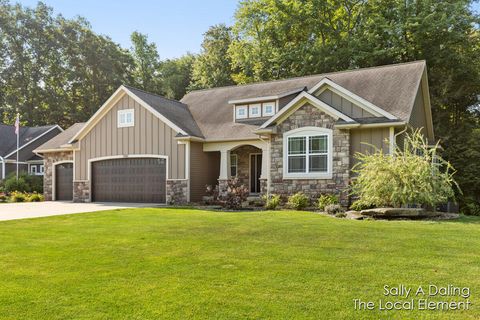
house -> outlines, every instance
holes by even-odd
[[[431,142],[434,137],[425,60],[408,63],[361,69],[243,85],[193,91],[176,101],[127,86],[121,86],[85,124],[77,124],[37,149],[45,157],[45,199],[72,199],[76,201],[114,201],[172,203],[199,202],[205,193],[205,186],[218,184],[221,192],[225,192],[227,179],[234,175],[249,188],[251,194],[272,193],[287,195],[300,191],[313,196],[326,192],[340,194],[343,204],[348,201],[345,191],[351,179],[355,152],[366,152],[373,145],[390,154],[396,143],[401,143],[402,134],[407,126],[421,128]]]
[[[0,124],[0,180],[6,178],[11,172],[16,172],[17,162],[17,151],[18,149],[18,157],[19,171],[28,172],[35,175],[43,175],[44,170],[43,159],[38,155],[32,151],[37,148],[54,137],[58,134],[63,131],[61,127],[55,125],[36,127],[20,127],[19,136],[19,148],[17,149],[17,136],[15,132],[15,127],[11,125]]]

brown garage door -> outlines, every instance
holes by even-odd
[[[55,166],[55,200],[72,200],[73,196],[73,163],[62,163],[64,164],[59,164]]]
[[[104,160],[92,163],[92,201],[103,202],[132,202],[155,203],[166,203],[166,160],[155,158],[125,158],[119,159]]]

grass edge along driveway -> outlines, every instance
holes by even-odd
[[[278,319],[476,319],[480,317],[479,303],[480,281],[480,218],[468,217],[452,222],[386,221],[353,221],[330,218],[307,212],[214,212],[186,209],[159,209],[142,208],[109,211],[4,222],[0,223],[0,319],[156,319],[161,318]],[[403,285],[415,288],[420,285],[467,286],[471,289],[471,306],[469,311],[354,311],[353,298],[365,301],[410,300],[383,296],[383,285]],[[462,301],[462,297],[431,297],[435,301]]]

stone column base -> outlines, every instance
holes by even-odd
[[[188,203],[188,180],[167,180],[166,189],[166,203],[170,205],[184,204]]]
[[[218,179],[218,183],[219,197],[223,197],[227,195],[228,181],[227,179]]]
[[[73,202],[90,202],[90,185],[89,181],[74,181],[73,184]]]
[[[260,179],[260,191],[261,195],[266,195],[267,193],[267,179]]]

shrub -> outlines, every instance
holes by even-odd
[[[333,215],[339,213],[343,211],[340,205],[336,204],[328,204],[330,205],[326,205],[324,209],[327,214]]]
[[[16,176],[14,176],[9,178],[5,181],[5,192],[10,193],[17,191],[18,192],[28,192],[29,188],[24,178],[20,177],[17,181]]]
[[[14,191],[27,192],[32,192],[43,193],[43,177],[39,176],[31,175],[25,172],[20,172],[18,182],[17,180],[15,172],[11,172],[5,180],[4,184],[5,192],[9,193]]]
[[[271,197],[267,197],[267,195],[265,195],[262,197],[265,203],[264,205],[267,210],[274,210],[279,206],[280,202],[280,195],[273,194],[269,196]]]
[[[27,199],[28,199],[29,202],[40,202],[44,201],[44,196],[35,192],[35,193],[30,194]]]
[[[10,197],[10,201],[13,202],[25,202],[27,199],[26,195],[24,193],[15,191],[11,193]]]
[[[351,190],[352,194],[358,197],[362,205],[381,207],[385,206],[392,207],[398,207],[410,204],[420,204],[434,207],[439,203],[444,203],[454,198],[454,186],[458,187],[453,178],[455,172],[450,163],[442,159],[437,153],[438,146],[430,147],[419,129],[405,136],[403,149],[397,146],[393,156],[385,154],[377,148],[373,154],[364,154],[358,153],[354,156],[360,161],[352,169],[357,175]]]
[[[232,178],[227,181],[227,191],[225,196],[219,197],[222,204],[225,208],[230,209],[239,209],[242,207],[242,203],[247,200],[248,192],[248,188],[244,185],[239,182],[238,178]]]
[[[472,198],[468,198],[464,199],[464,205],[462,209],[463,213],[469,215],[480,216],[480,203],[476,201]]]
[[[317,205],[318,209],[322,210],[322,211],[326,209],[324,208],[328,205],[338,204],[339,202],[338,196],[337,196],[333,194],[321,194],[317,201]]]
[[[301,210],[305,208],[310,204],[310,200],[309,199],[306,195],[301,192],[299,192],[295,194],[288,197],[288,199],[287,206],[293,209],[297,210]]]
[[[3,194],[0,194],[0,203],[5,202],[8,200],[7,196]]]
[[[350,205],[350,209],[355,211],[359,211],[364,210],[375,208],[375,206],[364,201],[360,200],[356,200]]]

